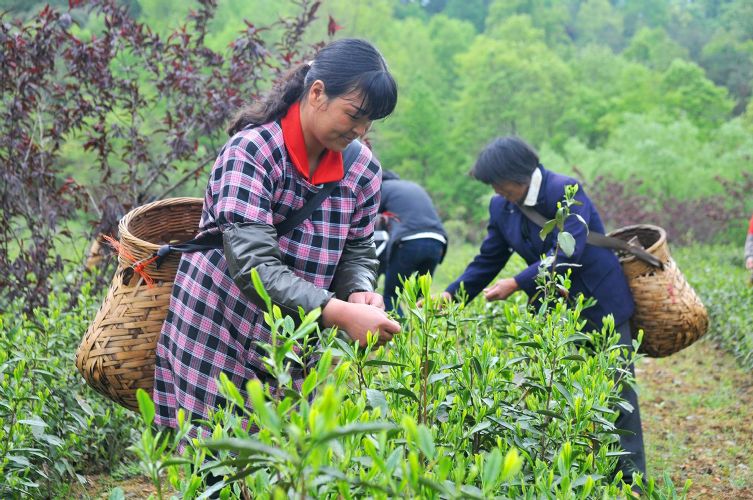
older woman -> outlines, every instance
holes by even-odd
[[[459,278],[449,285],[443,295],[447,299],[453,298],[462,283],[470,299],[482,292],[487,300],[503,300],[518,290],[523,290],[532,298],[536,291],[536,278],[542,255],[553,253],[557,236],[551,233],[543,242],[538,236],[540,228],[521,211],[520,205],[532,208],[548,219],[553,219],[557,209],[557,203],[563,199],[566,185],[578,184],[576,180],[547,170],[540,164],[537,154],[528,144],[515,136],[495,139],[480,154],[471,172],[473,177],[492,187],[497,194],[490,202],[490,218],[487,235],[477,255]],[[565,230],[572,234],[576,242],[574,253],[569,257],[560,253],[557,258],[558,262],[578,263],[572,269],[570,294],[596,298],[595,306],[585,309],[583,314],[593,328],[601,329],[603,317],[612,313],[622,343],[627,349],[632,350],[632,339],[629,321],[634,309],[633,299],[617,258],[610,250],[586,244],[588,230],[603,233],[604,226],[594,206],[580,185],[575,198],[582,204],[571,207],[571,212],[580,216],[588,228],[577,217],[569,217],[565,223]],[[632,412],[622,412],[617,422],[619,428],[630,431],[629,435],[621,436],[621,446],[629,455],[623,457],[618,466],[628,479],[633,471],[645,473],[645,459],[640,416],[636,392],[624,383],[621,396],[635,408]],[[501,279],[487,286],[505,266],[513,252],[518,253],[529,265],[515,276]]]

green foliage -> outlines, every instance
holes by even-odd
[[[315,356],[299,360],[289,355],[296,351],[288,340],[303,337],[312,323],[304,321],[299,328],[281,316],[279,308],[271,307],[265,318],[274,331],[267,360],[281,360],[288,370],[298,366],[311,367],[299,386],[288,377],[273,386],[252,379],[245,388],[236,388],[223,373],[218,384],[229,405],[195,428],[185,418],[174,436],[155,437],[149,427],[154,409],[145,394],[140,395],[144,434],[136,450],[162,496],[161,470],[182,498],[219,492],[220,498],[356,497],[487,498],[499,495],[510,498],[573,498],[614,497],[627,491],[619,475],[611,480],[616,460],[615,408],[621,404],[618,382],[626,362],[611,321],[599,332],[583,331],[582,300],[569,305],[561,299],[533,313],[520,302],[506,302],[487,308],[481,305],[445,304],[430,297],[431,278],[413,276],[405,283],[403,330],[388,347],[375,348],[376,336],[363,349],[330,330],[318,333],[321,345]],[[652,482],[646,489],[652,498],[673,498],[678,494],[672,485],[656,492]],[[187,440],[184,455],[176,459],[177,438],[196,434],[201,437]],[[208,488],[199,486],[213,473],[222,476],[222,481]],[[415,305],[419,296],[426,297],[422,308]]]
[[[120,462],[131,439],[131,431],[134,422],[133,415],[118,405],[105,401],[86,386],[74,367],[73,353],[96,310],[98,297],[91,296],[88,288],[84,288],[77,299],[58,293],[52,295],[48,308],[36,309],[30,317],[22,313],[22,304],[15,303],[0,315],[0,478],[0,497],[39,497],[43,491],[52,496],[70,482],[85,483],[83,474],[109,471]]]
[[[678,250],[676,258],[688,280],[701,298],[708,311],[710,320],[709,333],[716,342],[736,356],[741,366],[749,369],[753,368],[753,337],[750,326],[750,311],[753,311],[753,276],[744,267],[741,246],[693,246]]]
[[[666,70],[674,59],[685,59],[689,56],[687,50],[672,40],[662,28],[643,28],[635,34],[630,43],[623,53],[626,58],[640,63],[652,69],[662,71]]]
[[[717,193],[723,189],[714,178],[737,179],[743,173],[750,171],[750,155],[753,150],[753,141],[746,125],[739,119],[733,120],[710,132],[708,142],[697,126],[685,119],[671,121],[649,118],[642,115],[625,114],[605,144],[591,149],[578,139],[571,139],[565,143],[562,156],[553,155],[558,164],[577,165],[579,173],[588,181],[600,175],[623,181],[633,178],[643,180],[643,184],[638,188],[640,192],[663,198],[689,199]]]
[[[341,28],[334,36],[359,36],[373,41],[384,54],[399,83],[400,97],[395,114],[375,127],[370,139],[383,165],[428,187],[443,217],[464,228],[487,217],[484,188],[465,176],[481,147],[496,135],[517,133],[546,153],[543,163],[558,171],[576,165],[582,173],[627,179],[637,177],[645,181],[641,189],[654,195],[687,197],[722,193],[724,188],[709,180],[720,174],[728,179],[750,166],[741,160],[726,163],[713,154],[741,158],[748,154],[746,141],[729,142],[720,149],[718,134],[738,115],[746,118],[733,126],[751,137],[753,122],[746,113],[753,72],[753,29],[748,21],[750,6],[747,1],[711,2],[572,0],[480,0],[476,2],[379,0],[375,2],[329,0],[319,8],[318,18],[303,37],[310,44],[325,38],[330,15]],[[291,16],[297,12],[296,2],[220,0],[204,43],[220,54],[244,27],[243,17],[260,26],[270,25],[280,16]],[[140,0],[134,4],[141,20],[157,32],[166,33],[181,25],[191,5],[176,6],[167,0]],[[93,162],[92,156],[82,154],[75,140],[63,146],[65,172],[90,183],[93,173],[82,175],[80,165]],[[103,20],[78,16],[73,33],[96,33]],[[198,138],[198,153],[209,155],[217,146],[213,130]],[[165,110],[159,109],[143,114],[142,129],[147,132],[163,128],[154,118]],[[279,40],[282,27],[274,25],[258,34],[270,47]],[[179,194],[201,196],[202,182],[200,175],[192,186],[184,185]],[[641,130],[657,131],[662,140],[654,140]],[[701,178],[687,175],[689,165]],[[653,148],[656,161],[644,153]],[[199,167],[181,163],[182,170]],[[258,82],[265,89],[270,81]],[[463,236],[473,238],[473,229]]]
[[[687,117],[702,130],[708,130],[721,124],[728,117],[733,105],[727,97],[727,91],[714,85],[711,81],[706,78],[703,69],[695,64],[676,59],[670,65],[663,75],[660,83],[660,89],[664,97],[665,108],[669,115],[677,119]]]

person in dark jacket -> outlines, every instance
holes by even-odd
[[[385,273],[384,299],[386,310],[400,309],[397,303],[397,296],[402,287],[401,280],[415,273],[422,274],[432,274],[443,258],[447,248],[447,235],[430,197],[423,187],[411,181],[403,180],[394,172],[387,170],[383,173],[382,194],[379,210],[389,235],[384,251],[380,255],[380,269]]]
[[[563,200],[566,186],[578,183],[575,179],[549,171],[542,166],[536,153],[528,144],[516,137],[506,137],[493,140],[480,154],[471,172],[472,177],[491,186],[497,194],[491,200],[489,208],[490,216],[487,235],[477,255],[459,278],[449,285],[442,295],[450,301],[458,291],[462,283],[470,299],[483,292],[486,301],[503,300],[521,289],[531,298],[536,294],[536,278],[542,255],[554,253],[557,232],[550,233],[543,242],[539,236],[540,228],[521,212],[519,205],[531,207],[549,220],[554,218],[558,202]],[[572,269],[570,294],[596,298],[595,306],[585,309],[583,314],[593,328],[600,331],[604,315],[612,314],[622,345],[632,352],[632,336],[629,321],[634,309],[633,299],[618,259],[611,250],[586,244],[588,230],[604,233],[604,226],[594,205],[580,185],[575,198],[581,204],[571,206],[571,213],[579,215],[588,227],[577,217],[569,217],[565,223],[565,230],[573,236],[576,243],[574,253],[569,257],[560,252],[557,262],[579,264]],[[636,392],[627,384],[623,384],[621,396],[635,409],[631,412],[622,410],[616,425],[630,432],[620,438],[621,447],[630,454],[622,457],[618,466],[629,479],[633,470],[645,474],[645,457],[639,408]],[[488,286],[506,264],[513,252],[518,253],[529,265],[515,276],[503,278]]]
[[[207,418],[213,408],[226,404],[215,380],[224,372],[244,396],[249,379],[269,380],[257,342],[269,342],[271,333],[251,281],[251,270],[256,269],[272,301],[285,313],[297,318],[299,306],[307,313],[320,307],[323,327],[337,326],[365,346],[368,331],[377,333],[380,343],[388,342],[401,326],[385,314],[382,295],[375,292],[377,262],[372,236],[380,200],[381,166],[368,148],[360,144],[356,160],[345,170],[341,153],[375,121],[392,113],[397,100],[397,87],[377,49],[364,40],[341,39],[324,46],[311,63],[299,65],[264,99],[239,114],[211,172],[205,195],[200,227],[202,233],[221,234],[224,248],[182,254],[167,315],[157,346],[154,393],[157,426],[178,427],[178,409],[184,409],[194,418]],[[330,181],[338,184],[321,205],[289,232],[278,236],[276,227],[289,218]],[[301,389],[303,368],[294,366],[291,375],[294,388]]]

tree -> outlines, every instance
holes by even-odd
[[[63,222],[76,216],[76,209],[85,207],[116,218],[99,223],[112,227],[123,210],[155,197],[166,197],[180,183],[201,174],[214,158],[230,114],[278,72],[308,56],[300,41],[304,30],[311,22],[319,3],[301,0],[297,17],[283,21],[285,36],[268,46],[259,36],[261,28],[249,23],[225,56],[205,47],[207,28],[216,7],[214,0],[204,0],[189,14],[186,23],[165,39],[129,15],[128,9],[112,0],[92,0],[90,4],[99,33],[95,36],[77,36],[71,19],[81,13],[59,12],[47,7],[29,22],[6,22],[6,15],[0,15],[1,54],[0,85],[4,107],[0,115],[0,160],[5,167],[0,173],[0,206],[4,215],[0,224],[0,300],[25,297],[28,309],[46,303],[52,274],[63,269],[63,257],[57,248]],[[68,178],[62,178],[60,155],[63,144],[77,141],[89,155],[90,169],[79,169]],[[97,171],[100,191],[87,191],[81,172]],[[121,211],[103,210],[104,199],[115,200]],[[102,191],[103,198],[92,196]]]
[[[572,23],[573,19],[572,12],[572,2],[557,0],[493,0],[490,5],[486,21],[486,31],[490,32],[505,22],[506,18],[516,15],[529,15],[535,27],[544,30],[547,44],[551,47],[561,44],[571,44],[573,40]]]
[[[535,144],[539,144],[554,134],[554,125],[563,113],[572,91],[572,75],[566,64],[545,45],[543,32],[534,28],[529,16],[513,16],[491,33],[477,38],[466,53],[458,56],[461,72],[462,87],[455,110],[458,117],[455,132],[459,142],[471,151],[478,151],[483,144],[496,135],[519,134]]]
[[[621,49],[625,44],[623,18],[621,12],[612,7],[609,0],[583,0],[580,4],[575,18],[574,29],[577,43],[581,46],[596,43],[609,46],[614,50]]]
[[[753,79],[753,40],[738,41],[729,33],[725,31],[719,31],[703,49],[701,56],[701,63],[709,78],[717,84],[725,86],[736,101],[732,114],[739,115],[744,111],[750,98]]]
[[[621,124],[624,113],[650,113],[659,103],[658,87],[659,75],[642,65],[613,54],[610,48],[604,46],[592,45],[579,50],[576,57],[571,61],[570,66],[575,81],[572,99],[566,107],[560,120],[555,127],[554,146],[558,148],[570,137],[576,136],[592,147],[603,143],[614,129]]]
[[[662,28],[641,28],[633,37],[630,41],[629,45],[623,53],[626,58],[640,63],[650,68],[661,71],[666,70],[674,59],[686,59],[689,57],[687,49],[674,42],[666,33]]]
[[[722,87],[718,87],[705,76],[703,69],[694,63],[676,59],[664,73],[660,85],[660,90],[663,94],[662,99],[664,108],[668,115],[677,119],[686,116],[701,129],[710,130],[718,126],[729,117],[734,104],[727,96],[727,90]]]

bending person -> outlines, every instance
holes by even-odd
[[[385,275],[384,296],[386,310],[400,309],[397,303],[397,296],[402,287],[401,279],[407,278],[414,273],[423,274],[432,274],[445,255],[447,244],[447,235],[430,197],[423,187],[413,182],[400,179],[396,173],[388,170],[383,174],[382,195],[379,211],[385,220],[389,236],[384,252],[380,256]]]
[[[528,144],[515,136],[495,139],[480,154],[471,172],[474,178],[492,187],[497,195],[490,199],[488,233],[477,255],[461,276],[450,285],[442,295],[448,299],[452,299],[462,283],[471,299],[482,292],[487,300],[504,300],[517,290],[523,290],[530,298],[536,294],[536,278],[542,255],[553,252],[556,242],[556,235],[551,232],[543,242],[538,236],[540,228],[526,217],[519,208],[521,204],[533,208],[549,220],[554,218],[558,203],[563,199],[566,185],[578,184],[576,180],[547,170],[540,164],[537,154]],[[572,267],[570,294],[580,294],[597,299],[595,306],[584,310],[583,314],[593,328],[600,330],[604,316],[612,313],[622,346],[632,351],[632,336],[629,321],[634,309],[633,299],[617,258],[610,250],[586,244],[587,228],[575,217],[570,217],[565,223],[566,229],[576,240],[575,253],[569,258],[558,256],[560,262],[578,263],[580,267]],[[623,384],[621,396],[635,408],[631,413],[622,410],[616,426],[630,432],[620,437],[620,444],[629,455],[620,457],[617,470],[622,470],[627,480],[636,471],[645,474],[645,457],[640,415],[636,392],[627,384]],[[580,186],[575,198],[582,204],[572,207],[571,212],[580,216],[591,230],[603,233],[604,229],[599,213]],[[515,276],[501,279],[487,287],[507,263],[513,252],[518,253],[529,265]]]

